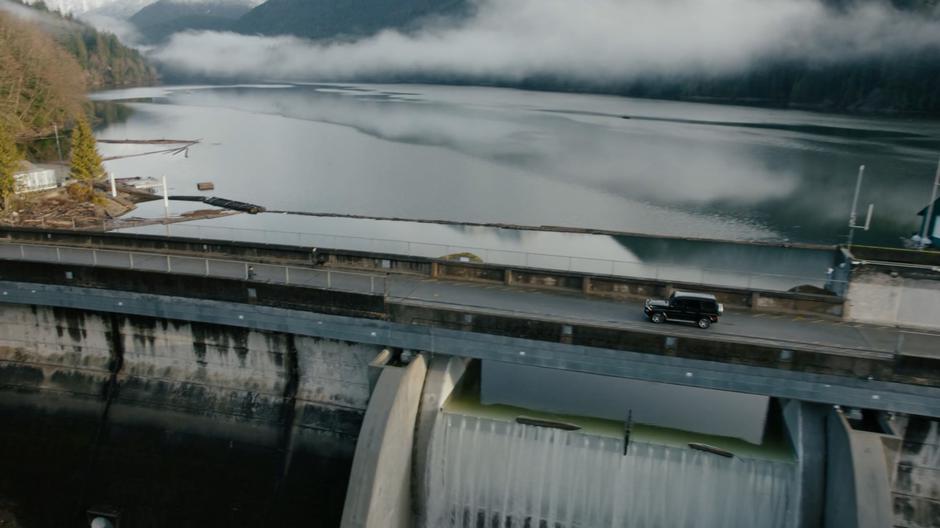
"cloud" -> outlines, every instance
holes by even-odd
[[[305,80],[348,80],[408,75],[438,75],[511,81],[534,76],[558,76],[574,80],[603,82],[688,73],[735,73],[769,58],[792,58],[824,62],[852,59],[940,46],[940,21],[937,17],[917,16],[880,5],[864,4],[839,13],[827,9],[814,0],[492,0],[480,0],[475,16],[457,25],[436,23],[409,34],[389,30],[354,42],[315,42],[293,37],[267,37],[208,32],[179,33],[153,56],[167,66],[184,72],[218,77]]]
[[[120,18],[93,12],[82,15],[82,20],[93,26],[97,30],[114,34],[123,43],[127,45],[137,45],[140,39],[139,33],[136,27],[130,22]]]
[[[9,13],[18,18],[40,25],[45,28],[52,30],[61,30],[73,27],[75,24],[56,15],[30,8],[14,2],[9,2],[5,0],[0,0],[0,11],[4,11]]]

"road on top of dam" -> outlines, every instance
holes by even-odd
[[[940,358],[940,333],[837,320],[809,315],[779,314],[727,309],[719,323],[705,330],[683,323],[652,324],[644,315],[642,300],[613,300],[565,292],[557,292],[526,287],[435,279],[395,274],[265,264],[242,260],[194,257],[148,252],[88,249],[47,245],[0,243],[0,260],[56,263],[246,280],[248,274],[253,281],[387,295],[390,302],[438,307],[470,313],[479,313],[626,329],[635,331],[814,351],[856,357],[889,358],[899,353],[914,357]]]
[[[860,357],[889,357],[901,351],[908,355],[940,358],[940,333],[936,333],[829,319],[808,315],[764,313],[739,310],[726,310],[718,323],[705,330],[687,323],[665,323],[657,325],[649,321],[643,312],[643,300],[614,300],[521,287],[492,285],[434,279],[396,278],[389,280],[389,299],[396,302],[459,309],[469,312],[524,316],[539,319],[637,330],[663,334],[786,347],[818,349],[823,352]]]

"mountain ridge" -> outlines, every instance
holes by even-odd
[[[431,18],[463,19],[473,12],[475,3],[469,0],[349,0],[338,2],[327,0],[269,0],[245,14],[232,26],[233,30],[244,34],[259,35],[292,35],[316,40],[357,38],[369,36],[387,29],[406,31],[417,29],[423,22]]]
[[[197,30],[205,30],[224,31],[230,29],[233,23],[251,10],[256,2],[251,0],[216,0],[200,1],[158,0],[145,6],[128,19],[138,31],[145,43],[159,43],[178,31]]]

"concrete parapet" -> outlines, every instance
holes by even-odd
[[[263,282],[247,283],[240,279],[178,274],[154,271],[109,268],[81,265],[19,261],[5,261],[3,265],[3,279],[24,282],[102,288],[142,293],[168,293],[234,303],[240,303],[310,310],[326,313],[350,315],[366,318],[380,318],[385,310],[385,302],[382,294],[357,293]]]
[[[315,248],[299,246],[187,238],[113,232],[100,233],[81,231],[4,228],[0,233],[0,238],[13,242],[60,245],[101,249],[133,249],[143,251],[154,251],[178,254],[193,254],[236,257],[257,260],[312,264],[316,262]]]
[[[411,488],[413,440],[416,420],[427,368],[424,357],[419,355],[406,367],[387,366],[382,372],[370,399],[357,443],[341,523],[341,528],[406,528],[412,526]]]
[[[433,265],[440,263],[426,258],[419,258],[381,253],[376,253],[328,250],[318,250],[318,258],[323,264],[339,268],[350,268],[360,270],[373,270],[387,272],[433,276],[436,272]]]
[[[887,262],[923,266],[933,266],[940,267],[940,249],[936,248],[924,249],[920,250],[914,249],[879,247],[852,245],[850,254],[853,259]]]
[[[753,311],[775,312],[804,313],[825,316],[831,316],[839,318],[843,315],[843,299],[832,296],[783,292],[759,291],[751,291],[751,307]]]
[[[895,272],[887,268],[861,267],[853,271],[853,278],[849,285],[846,297],[846,318],[855,321],[928,329],[940,329],[940,279],[923,275],[916,276]]]

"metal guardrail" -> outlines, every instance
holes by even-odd
[[[146,252],[82,248],[34,244],[5,244],[0,244],[0,260],[9,260],[66,264],[119,269],[124,269],[243,280],[251,282],[260,282],[386,296],[388,287],[387,276],[374,274],[256,263],[242,261],[210,258],[168,255]]]
[[[250,242],[368,252],[436,259],[466,253],[479,257],[485,263],[511,267],[546,269],[550,270],[691,283],[718,286],[784,291],[800,285],[810,285],[822,287],[848,284],[845,280],[832,276],[827,277],[825,269],[815,276],[763,273],[750,271],[653,264],[641,262],[477,247],[473,246],[440,244],[392,239],[306,232],[182,224],[158,226],[162,234],[206,240],[239,240]],[[138,228],[131,232],[148,233]]]

